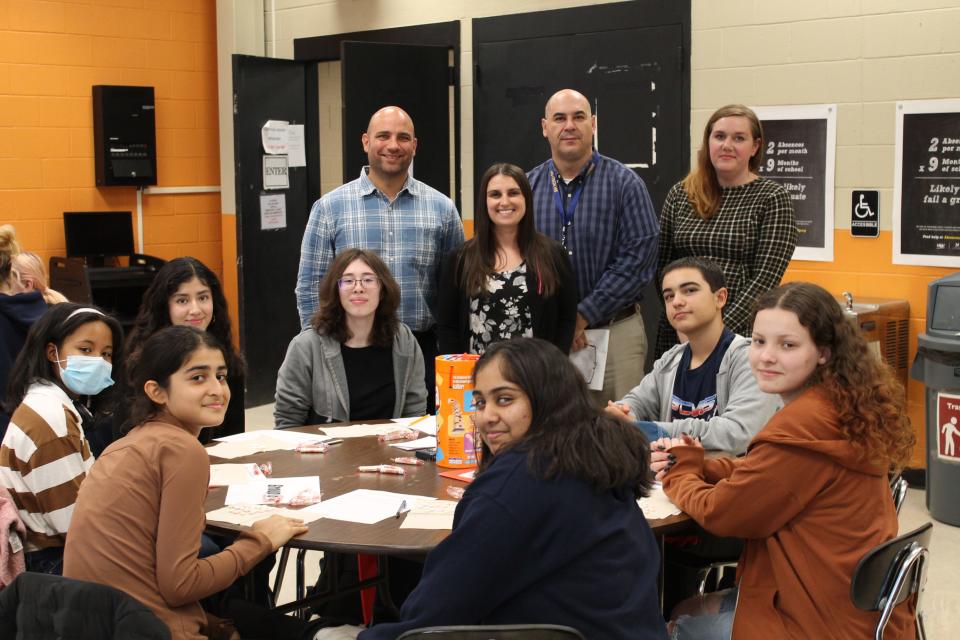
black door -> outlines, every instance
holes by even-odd
[[[597,150],[632,167],[645,182],[658,211],[669,189],[685,172],[686,138],[683,97],[682,29],[678,24],[603,32],[481,43],[477,52],[474,112],[477,123],[475,150],[475,185],[486,168],[497,161],[511,162],[529,170],[550,156],[549,146],[542,136],[541,123],[547,98],[561,88],[576,88],[589,97],[598,122]],[[540,61],[544,64],[522,64],[524,60]]]
[[[418,146],[412,169],[415,177],[443,193],[454,197],[450,187],[450,87],[452,74],[449,62],[449,48],[445,46],[394,44],[346,41],[341,43],[343,161],[344,183],[356,179],[362,166],[369,164],[361,143],[361,136],[366,130],[370,116],[383,106],[392,105],[401,107],[410,115],[414,123]]]
[[[285,120],[292,124],[308,124],[305,136],[309,171],[318,174],[318,151],[315,132],[307,121],[307,65],[294,61],[233,55],[235,173],[238,274],[239,287],[240,345],[247,362],[246,407],[273,402],[277,374],[289,342],[300,330],[294,290],[297,278],[300,246],[312,200],[315,180],[308,180],[306,167],[290,167],[289,172],[289,189],[263,190],[263,147],[260,130],[267,120]],[[285,201],[286,223],[284,228],[263,230],[261,224],[261,195],[282,195]]]

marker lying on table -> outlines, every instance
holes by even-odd
[[[382,464],[378,465],[358,466],[358,472],[365,473],[378,473],[398,475],[405,475],[405,471],[402,467],[391,465]]]
[[[398,508],[397,512],[396,513],[396,518],[399,519],[402,513],[406,510],[407,510],[407,504],[406,500],[403,500]]]

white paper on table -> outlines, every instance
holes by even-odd
[[[238,434],[224,438],[217,444],[207,448],[208,455],[220,458],[229,459],[251,455],[265,451],[288,450],[294,450],[298,444],[311,441],[327,441],[330,437],[319,434],[283,431],[257,431]]]
[[[215,464],[210,466],[210,480],[208,486],[216,487],[242,484],[246,484],[264,477],[262,472],[257,464],[253,463],[245,464]]]
[[[400,526],[401,529],[452,529],[455,510],[457,505],[457,501],[443,500],[436,500],[432,502],[419,502],[415,503]]]
[[[321,429],[329,436],[336,438],[350,438],[385,435],[390,432],[398,430],[397,424],[392,423],[386,424],[361,424],[338,427],[330,427],[322,426]]]
[[[303,509],[292,509],[262,505],[251,505],[239,504],[219,508],[206,514],[207,521],[213,521],[242,526],[250,526],[256,522],[273,515],[277,515],[302,520],[307,523],[320,519],[321,515],[307,512]]]
[[[589,329],[584,332],[588,343],[586,347],[570,354],[570,360],[583,376],[591,390],[602,391],[609,344],[610,329]]]
[[[304,125],[300,124],[292,124],[287,126],[288,136],[287,153],[290,167],[297,167],[306,166],[304,138]]]
[[[680,509],[671,502],[664,492],[661,483],[655,483],[648,497],[636,500],[646,519],[660,519],[675,515],[682,513]]]
[[[436,416],[429,415],[418,417],[393,419],[392,422],[396,423],[404,427],[416,429],[426,434],[435,436],[437,431]]]
[[[262,504],[266,501],[268,490],[279,495],[279,502],[274,504],[287,504],[295,497],[303,492],[313,492],[319,495],[320,491],[319,476],[304,476],[300,477],[274,478],[273,477],[260,479],[244,484],[229,485],[224,503],[227,506],[239,504]]]
[[[435,501],[430,497],[364,489],[358,489],[305,508],[302,510],[320,514],[321,517],[364,524],[374,524],[391,517],[396,517],[403,507],[411,508],[415,505],[425,501]]]
[[[407,451],[413,451],[421,449],[433,448],[437,448],[437,440],[436,436],[428,436],[412,441],[401,441],[392,443],[391,446]]]

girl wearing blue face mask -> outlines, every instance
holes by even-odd
[[[112,385],[112,362],[118,358],[123,336],[118,322],[98,309],[71,303],[52,306],[32,328],[11,372],[5,405],[13,414],[0,448],[0,482],[12,495],[27,531],[27,540],[13,542],[15,547],[23,543],[27,570],[60,574],[66,535],[80,484],[94,462],[82,426],[91,416],[81,401],[83,397],[97,395]]]

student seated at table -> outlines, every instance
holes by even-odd
[[[51,307],[32,327],[13,367],[8,386],[7,407],[13,414],[0,448],[0,482],[11,494],[27,531],[25,558],[27,570],[53,574],[61,574],[65,540],[72,527],[71,519],[79,489],[94,462],[85,432],[91,414],[80,400],[102,393],[115,382],[111,377],[114,358],[121,359],[122,330],[118,322],[98,309],[71,303],[63,303]]]
[[[728,298],[722,270],[712,260],[696,257],[677,259],[664,268],[662,275],[662,294],[668,320],[673,328],[687,336],[689,342],[673,346],[654,363],[652,371],[618,403],[608,403],[608,415],[637,422],[651,441],[665,435],[678,437],[682,432],[701,439],[704,447],[742,454],[750,441],[780,406],[779,396],[760,392],[748,362],[749,339],[735,334],[725,328],[722,313]]]
[[[709,595],[706,601],[682,603],[674,612],[674,639],[731,638],[765,638],[872,638],[877,614],[856,609],[850,598],[850,582],[856,564],[867,551],[897,535],[898,523],[887,477],[889,471],[901,468],[909,459],[915,439],[907,417],[903,391],[889,367],[872,354],[860,332],[846,320],[838,304],[826,290],[809,283],[791,283],[764,294],[757,300],[749,358],[761,390],[780,395],[785,405],[753,440],[745,458],[705,460],[703,450],[693,439],[664,441],[666,452],[653,452],[654,464],[672,501],[711,533],[748,539],[738,567],[739,590]],[[903,606],[894,611],[887,637],[912,637],[910,612]],[[710,615],[691,616],[691,611]]]
[[[243,402],[244,374],[243,359],[232,346],[232,329],[226,301],[220,281],[208,267],[194,257],[178,257],[167,262],[159,270],[144,295],[135,322],[126,343],[126,351],[134,361],[147,339],[163,328],[171,326],[188,326],[212,333],[224,348],[234,400],[220,426],[202,431],[201,438],[204,444],[213,438],[245,432],[245,419]],[[120,406],[117,411],[119,424],[114,424],[116,438],[134,426],[126,417],[124,407]]]
[[[186,327],[168,327],[148,338],[129,375],[134,394],[131,415],[138,426],[106,449],[81,487],[65,552],[64,575],[116,587],[145,604],[170,627],[174,640],[200,640],[206,627],[206,617],[198,601],[227,587],[291,538],[307,531],[302,521],[273,516],[259,521],[222,552],[199,560],[200,535],[205,525],[204,507],[210,470],[209,457],[197,438],[201,429],[221,423],[230,400],[225,349],[212,333]],[[278,626],[275,638],[284,636]]]
[[[656,581],[659,568],[658,545],[636,501],[650,489],[648,444],[639,430],[596,411],[583,379],[562,351],[542,339],[518,338],[490,345],[477,363],[474,375],[476,412],[473,419],[482,438],[482,463],[457,508],[452,533],[427,556],[422,580],[403,605],[399,622],[376,625],[358,635],[363,640],[393,639],[408,629],[435,625],[537,623],[571,625],[587,637],[607,640],[665,638],[665,626],[659,610]]]
[[[394,418],[424,415],[426,411],[423,356],[413,333],[396,318],[400,297],[399,287],[386,265],[375,252],[352,248],[338,253],[319,285],[320,307],[311,320],[311,326],[293,339],[279,371],[276,390],[275,425],[280,428],[338,421]]]

